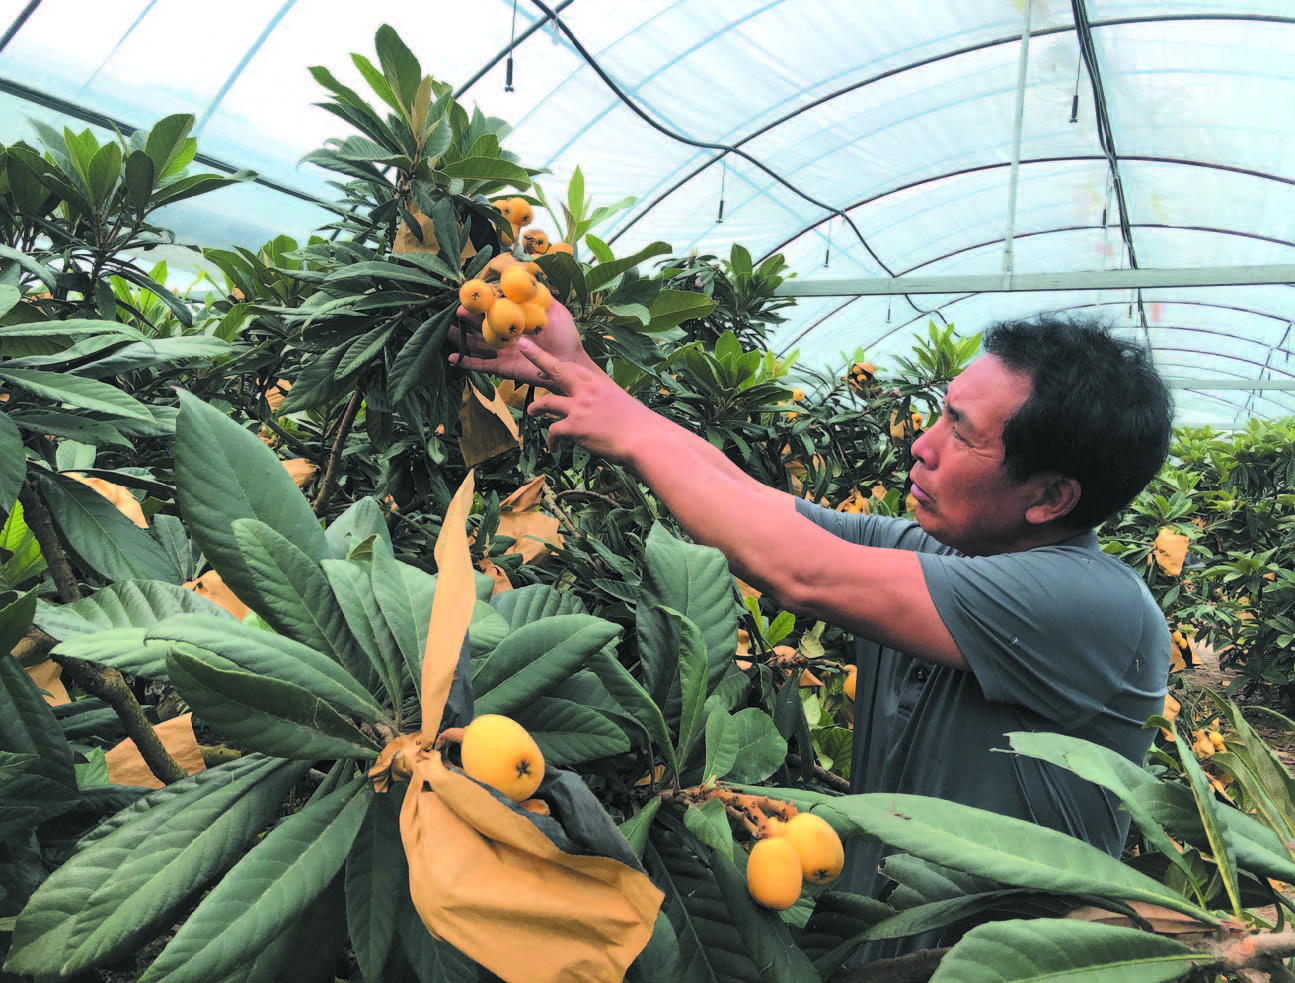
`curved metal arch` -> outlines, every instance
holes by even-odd
[[[966,167],[919,179],[888,189],[845,206],[848,211],[874,204],[892,195],[910,191],[928,184],[1009,167],[1010,162],[995,162]],[[1280,184],[1295,186],[1295,179],[1276,174],[1228,165],[1180,158],[1166,158],[1150,155],[1128,155],[1122,159],[1145,163],[1168,164],[1234,173]],[[1031,158],[1020,162],[1021,166],[1104,161],[1099,154]],[[759,263],[781,251],[797,239],[817,228],[829,219],[821,218],[805,226],[761,255]]]
[[[1133,228],[1201,232],[1254,240],[1295,248],[1295,240],[1288,240],[1256,233],[1202,226],[1175,226],[1162,223],[1134,223]],[[981,249],[986,249],[1003,243],[1006,237],[996,237],[957,249],[931,258],[899,272],[897,276],[909,275],[927,266]],[[1099,231],[1105,227],[1097,225],[1070,225],[1013,234],[1015,239],[1025,239],[1067,232]]]
[[[835,90],[810,101],[756,129],[732,144],[732,148],[738,148],[818,107],[857,90],[901,74],[954,58],[1008,44],[1021,43],[1021,33],[1014,33],[983,42],[954,49],[888,69]],[[1089,27],[1101,28],[1131,24],[1209,20],[1233,21],[1237,20],[1295,24],[1295,16],[1270,15],[1189,13],[1113,18],[1092,22]],[[662,202],[725,156],[722,152],[710,158],[679,179],[645,205],[607,240],[612,243]],[[1030,33],[1030,39],[1075,31],[1074,25],[1034,29]]]
[[[863,344],[864,349],[878,346],[902,331],[911,328],[915,319],[909,318]],[[1085,310],[1109,306],[1110,305],[1089,302],[1048,309],[1058,313]],[[981,296],[981,294],[966,294],[940,305],[942,309]],[[1266,363],[1262,363],[1252,359],[1223,355],[1222,357],[1243,361],[1261,368],[1267,367]],[[1216,308],[1226,310],[1235,309],[1228,305],[1218,305],[1205,302],[1196,302],[1196,306]],[[848,302],[839,306],[831,317],[839,313],[859,298],[850,298]],[[1190,349],[1179,349],[1166,346],[1153,346],[1153,350],[1194,351]],[[780,357],[784,356],[791,345],[784,346],[778,353]],[[801,331],[791,344],[805,337],[807,332]],[[820,326],[828,317],[818,318],[815,326]],[[1203,332],[1205,329],[1173,329]],[[1224,337],[1236,337],[1214,332]],[[1295,373],[1290,374],[1295,378]]]

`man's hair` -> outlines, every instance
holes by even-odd
[[[1052,471],[1077,480],[1082,496],[1062,523],[1092,529],[1127,506],[1158,472],[1167,457],[1172,432],[1173,404],[1168,388],[1154,366],[1150,351],[1141,345],[1114,337],[1108,324],[1094,319],[1042,315],[1026,320],[1008,320],[993,324],[984,333],[983,350],[1031,378],[1033,392],[1003,427],[1004,464],[1010,480],[1019,483],[1040,472]]]

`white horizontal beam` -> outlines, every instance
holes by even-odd
[[[1177,269],[1102,270],[1056,273],[841,279],[789,279],[775,290],[777,296],[802,297],[926,294],[998,293],[1151,288],[1280,284],[1295,285],[1295,263],[1274,265]]]
[[[1265,390],[1295,390],[1295,379],[1276,380],[1213,379],[1205,378],[1179,378],[1166,376],[1163,381],[1173,389],[1230,390],[1252,391]]]

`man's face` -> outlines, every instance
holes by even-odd
[[[941,418],[913,443],[912,493],[916,501],[916,518],[924,530],[941,542],[970,555],[989,555],[1029,548],[1038,530],[1025,520],[1025,512],[1034,503],[1038,488],[1032,481],[1014,485],[1004,470],[1003,426],[1031,393],[1030,377],[1011,368],[994,356],[981,356],[950,383]]]

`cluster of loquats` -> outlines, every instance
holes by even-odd
[[[459,293],[460,302],[466,310],[483,315],[482,334],[487,343],[498,349],[506,346],[522,334],[542,331],[547,326],[547,314],[552,298],[538,264],[532,260],[522,260],[506,251],[490,261],[480,277],[467,280],[461,285]],[[519,238],[526,253],[532,257],[552,252],[573,252],[566,242],[551,242],[546,233],[538,229],[521,230],[533,220],[532,206],[525,198],[514,197],[497,200],[494,205],[510,223],[512,234],[501,233],[501,243],[507,247],[514,247]]]
[[[838,835],[829,823],[818,815],[799,811],[786,820],[770,816],[764,837],[755,841],[749,853],[746,873],[748,890],[754,900],[768,908],[783,910],[793,905],[800,896],[804,882],[823,886],[837,878],[844,866],[844,847]]]

